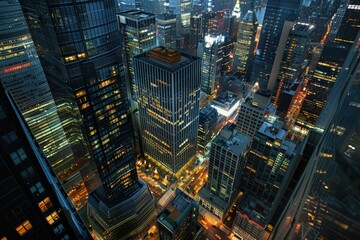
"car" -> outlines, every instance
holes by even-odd
[[[221,237],[217,234],[215,234],[215,237],[220,240],[221,240]]]

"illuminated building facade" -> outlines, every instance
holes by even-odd
[[[204,151],[206,146],[210,141],[215,133],[214,132],[217,125],[218,118],[218,114],[217,110],[209,105],[207,105],[207,106],[200,110],[199,119],[198,140],[198,150]]]
[[[196,49],[197,49],[199,41],[203,39],[201,38],[203,29],[202,28],[202,14],[197,14],[192,16],[191,17],[191,29],[190,33],[191,39],[191,48]]]
[[[312,77],[309,80],[307,84],[308,92],[296,121],[296,125],[309,129],[314,127],[323,108],[327,100],[328,96],[336,81],[338,74],[340,71],[348,52],[348,48],[342,45],[328,42],[324,47]]]
[[[101,183],[96,189],[89,194],[88,205],[88,217],[94,233],[98,238],[117,239],[125,239],[143,234],[155,215],[154,208],[154,200],[146,184],[138,178],[136,170],[133,146],[133,129],[126,92],[124,74],[120,59],[121,54],[119,34],[117,30],[117,21],[115,11],[115,2],[111,0],[84,2],[64,2],[50,3],[46,1],[31,1],[27,0],[22,2],[24,11],[27,16],[31,26],[33,21],[37,21],[37,28],[31,29],[35,44],[39,46],[40,52],[39,56],[49,81],[62,89],[58,91],[69,92],[76,98],[77,105],[81,115],[77,120],[82,119],[83,129],[91,149],[91,155],[95,161]],[[73,38],[75,42],[69,42],[65,36]],[[141,209],[147,209],[140,214],[136,213]],[[123,209],[128,209],[125,215]],[[139,194],[143,197],[138,200]],[[60,71],[53,75],[56,70]],[[42,16],[37,18],[33,16]]]
[[[240,183],[240,190],[253,197],[258,201],[267,206],[269,209],[267,216],[263,216],[265,224],[261,224],[267,231],[271,231],[274,226],[271,219],[273,216],[287,187],[290,173],[296,165],[295,157],[296,155],[296,143],[286,139],[286,131],[282,127],[282,122],[278,121],[275,117],[269,117],[268,121],[264,122],[261,127],[254,136],[243,170]],[[256,221],[256,219],[252,219],[251,216],[248,216],[248,221]],[[246,229],[242,229],[243,231],[247,231]]]
[[[349,44],[353,44],[356,36],[360,29],[360,20],[358,16],[359,16],[360,12],[360,1],[358,0],[350,0],[347,5],[345,13],[343,17],[343,22],[342,20],[341,25],[335,39],[335,42],[345,43]]]
[[[359,33],[357,36],[340,72],[326,104],[315,126],[310,133],[304,144],[301,154],[303,160],[307,162],[304,173],[301,177],[300,182],[286,207],[286,211],[282,222],[274,232],[273,239],[282,239],[286,236],[290,238],[325,239],[356,239],[360,237],[359,231],[360,227],[359,210],[359,189],[357,185],[359,181],[358,159],[360,158],[359,110],[360,94],[359,76],[360,70],[360,50]]]
[[[199,206],[197,202],[183,192],[176,188],[176,195],[172,201],[164,208],[157,218],[157,223],[159,234],[160,240],[183,239],[196,239],[195,236],[198,230],[197,220],[198,216]]]
[[[190,0],[167,0],[167,12],[174,14],[177,16],[177,35],[179,43],[178,42],[178,47],[182,48],[190,43],[190,28],[192,5],[192,1]]]
[[[199,203],[205,208],[217,216],[222,219],[230,207],[232,207],[233,203],[237,198],[239,193],[241,172],[244,164],[246,155],[250,149],[251,139],[250,137],[236,131],[236,126],[228,123],[222,130],[218,136],[212,141],[209,160],[208,175],[208,179],[206,184],[199,192]]]
[[[117,14],[118,21],[118,25],[121,33],[121,42],[123,53],[123,61],[125,70],[125,74],[127,82],[128,90],[128,94],[130,93],[132,95],[128,97],[137,96],[137,87],[134,76],[133,61],[134,56],[147,51],[155,47],[156,47],[156,23],[155,14],[145,12],[137,10],[128,10],[130,11],[121,12]]]
[[[290,31],[286,44],[280,65],[280,69],[279,69],[274,90],[274,96],[275,94],[274,103],[275,105],[279,105],[281,93],[282,93],[284,89],[289,89],[292,85],[301,72],[301,69],[305,59],[306,54],[308,53],[310,41],[312,37],[314,30],[314,26],[306,23],[297,22]]]
[[[277,50],[283,30],[283,27],[286,20],[295,20],[297,16],[297,11],[300,4],[300,0],[268,0],[265,13],[264,20],[262,28],[259,42],[254,63],[253,72],[252,71],[251,81],[255,82],[259,82],[261,89],[267,89],[274,62],[276,55]]]
[[[6,90],[10,92],[36,140],[41,147],[56,172],[64,183],[73,178],[77,178],[77,181],[66,183],[67,192],[81,180],[78,168],[74,171],[70,170],[77,164],[81,164],[81,162],[77,162],[74,155],[58,115],[56,106],[37,54],[31,35],[19,3],[17,2],[2,2],[0,6],[2,19],[0,23],[0,83],[2,83]],[[70,172],[66,177],[65,172]]]
[[[238,131],[249,136],[253,137],[263,124],[269,116],[275,115],[276,109],[274,105],[270,103],[270,96],[262,95],[259,93],[255,93],[253,97],[248,97],[245,101],[241,103],[236,123]]]
[[[232,42],[227,38],[222,35],[206,35],[204,41],[204,45],[198,45],[198,54],[202,55],[202,75],[201,90],[205,93],[209,95],[214,94],[217,89],[220,77],[222,72],[226,72],[231,70],[232,62],[231,54],[233,46]]]
[[[145,155],[172,173],[175,174],[191,160],[195,157],[197,143],[199,120],[199,106],[200,92],[201,70],[201,62],[199,58],[175,50],[159,47],[146,53],[134,57],[135,77],[138,82],[139,94],[138,102],[141,133],[144,150]]]
[[[243,74],[245,81],[250,81],[250,77],[253,63],[255,55],[255,50],[256,44],[255,39],[257,31],[258,25],[256,16],[254,11],[248,11],[243,17],[239,23],[237,36],[237,40],[234,44],[234,69]]]
[[[33,136],[30,132],[26,123],[9,92],[7,94],[0,83],[0,122],[1,126],[0,139],[0,165],[1,169],[0,180],[0,238],[4,240],[9,239],[89,239],[90,235],[87,230],[84,223],[78,214],[71,202],[42,151],[40,146],[33,140]],[[9,12],[20,9],[20,5],[16,2],[9,2],[9,5],[1,5],[2,8],[1,13],[5,9]]]
[[[163,46],[167,48],[176,48],[176,41],[177,37],[176,32],[176,16],[177,15],[164,13],[165,14],[160,14],[156,16],[158,35],[157,36],[158,44],[159,46]]]

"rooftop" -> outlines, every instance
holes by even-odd
[[[283,129],[282,128],[283,123],[277,120],[276,120],[272,123],[268,122],[264,122],[263,124],[258,131],[260,133],[269,137],[273,139],[277,139],[284,140],[284,139],[286,135],[286,131]]]
[[[123,17],[129,18],[133,20],[140,20],[145,19],[151,17],[151,18],[155,18],[155,14],[147,12],[146,12],[139,10],[127,10],[129,11],[124,11],[117,14],[118,15],[125,16]]]
[[[184,193],[177,189],[176,192],[177,195],[175,197],[167,206],[161,213],[158,218],[159,219],[157,220],[170,229],[174,231],[180,224],[183,220],[186,215],[187,215],[187,211],[186,211],[192,204],[192,199],[190,198]]]
[[[249,144],[251,137],[241,133],[236,130],[236,125],[231,124],[227,124],[222,130],[218,136],[213,140],[213,143],[225,147],[231,152],[236,155],[240,155],[245,149]]]
[[[239,207],[238,205],[237,213],[240,214],[245,215],[252,220],[263,227],[265,226],[268,215],[270,211],[270,208],[261,201],[255,198],[250,195],[245,195],[240,202]]]
[[[156,48],[145,53],[140,54],[134,57],[134,59],[138,59],[140,61],[146,62],[153,65],[170,72],[174,72],[196,61],[200,61],[200,58],[177,50],[171,49],[167,49],[161,46]]]

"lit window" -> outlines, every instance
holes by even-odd
[[[27,158],[27,156],[24,151],[23,148],[21,148],[16,151],[10,154],[10,156],[12,159],[15,165],[18,165],[19,163]]]
[[[56,211],[54,211],[54,212],[47,216],[46,219],[51,226],[55,221],[56,221],[60,218],[59,217]]]
[[[5,237],[2,237],[1,240],[9,240]]]
[[[31,223],[27,220],[25,221],[16,228],[16,230],[19,234],[20,236],[24,236],[31,228],[32,230],[32,226]]]
[[[44,212],[53,205],[52,204],[48,196],[47,198],[46,198],[40,202],[39,201],[38,205],[42,212]]]

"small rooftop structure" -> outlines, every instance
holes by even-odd
[[[179,51],[172,49],[167,49],[163,47],[158,47],[152,50],[147,53],[149,57],[159,60],[166,63],[172,64],[177,62],[181,60],[181,54]]]

